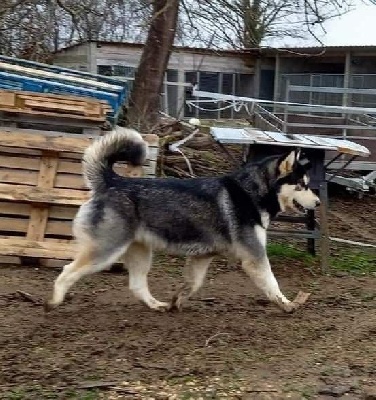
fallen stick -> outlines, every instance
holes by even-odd
[[[210,342],[210,341],[219,336],[226,335],[226,336],[230,336],[230,334],[228,333],[223,332],[223,333],[220,332],[208,338],[205,343],[205,347],[209,347],[208,346]]]
[[[75,388],[80,389],[89,389],[100,388],[113,387],[119,385],[119,382],[109,381],[108,382],[104,381],[92,381],[94,382],[89,382],[80,384]]]
[[[42,303],[41,300],[37,299],[30,294],[26,292],[19,290],[17,290],[16,293],[17,293],[25,300],[31,302],[31,303],[40,305]]]

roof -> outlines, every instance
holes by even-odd
[[[242,50],[220,49],[212,49],[196,47],[182,46],[173,46],[173,50],[178,51],[190,52],[191,53],[219,55],[237,56],[247,54]],[[138,48],[143,48],[144,43],[127,42],[115,41],[101,41],[89,40],[87,41],[83,41],[63,48],[56,51],[55,54],[60,53],[65,51],[85,44],[92,43],[96,43],[97,47],[106,46],[120,46]]]
[[[376,56],[376,45],[374,46],[367,45],[363,46],[358,45],[356,46],[320,46],[298,47],[280,47],[282,48],[266,47],[233,50],[229,49],[213,49],[197,47],[181,46],[173,46],[173,51],[181,51],[198,54],[207,54],[223,56],[237,56],[246,55],[275,57],[277,54],[284,57],[295,57],[318,56],[343,55],[347,52],[360,53],[374,53]],[[104,41],[86,40],[63,48],[55,52],[55,54],[89,43],[96,43],[97,47],[106,46],[121,46],[128,47],[141,48],[145,45],[143,43],[112,41]]]
[[[245,50],[245,51],[255,55],[274,56],[278,54],[289,57],[306,56],[315,56],[334,55],[343,54],[347,52],[360,53],[376,53],[376,46],[364,45],[366,46],[357,45],[355,46],[320,46],[298,47],[288,47],[276,48],[270,47],[252,48]]]

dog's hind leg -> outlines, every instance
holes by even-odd
[[[61,273],[55,281],[52,296],[45,304],[45,310],[50,311],[62,303],[68,290],[82,277],[105,269],[117,261],[126,250],[129,245],[115,246],[108,246],[108,243],[101,245],[97,243],[87,243],[85,246],[81,245],[78,254],[72,263],[66,265]]]
[[[141,243],[134,242],[130,246],[124,256],[124,265],[128,268],[129,274],[129,287],[135,297],[145,303],[150,308],[162,311],[167,309],[169,304],[159,301],[152,296],[149,290],[147,276],[151,267],[152,259],[152,252],[151,248]]]
[[[241,255],[242,263],[242,267],[251,278],[255,284],[267,297],[270,300],[276,304],[282,309],[287,312],[293,312],[308,299],[309,295],[308,293],[299,292],[296,298],[292,301],[288,300],[281,291],[277,281],[271,269],[270,263],[266,253],[266,232],[260,226],[258,234],[259,240],[262,239],[265,234],[265,239],[260,241],[260,246],[256,249],[254,244]]]
[[[184,270],[184,278],[185,282],[183,285],[173,297],[171,302],[170,309],[176,309],[181,310],[184,302],[190,298],[193,294],[199,290],[203,283],[209,266],[211,261],[212,261],[213,257],[209,256],[192,256],[187,258],[186,263]]]

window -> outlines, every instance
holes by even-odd
[[[113,74],[114,76],[118,76],[122,77],[126,76],[126,67],[121,65],[114,65],[113,68]]]
[[[97,67],[98,73],[99,75],[110,76],[112,76],[113,75],[112,66],[108,65],[98,65],[98,69]]]

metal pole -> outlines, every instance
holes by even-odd
[[[322,273],[327,273],[329,266],[329,257],[330,253],[329,242],[329,231],[327,211],[328,209],[328,194],[327,183],[324,179],[320,184],[319,189],[321,203],[320,208],[320,228],[321,238],[320,242],[321,248],[321,269]]]

